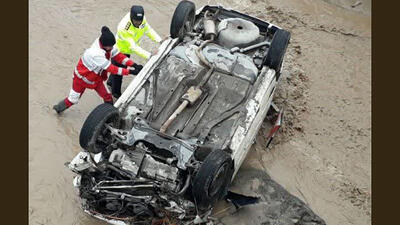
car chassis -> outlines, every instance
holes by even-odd
[[[189,1],[181,1],[175,11],[171,26],[171,37],[162,43],[157,54],[150,59],[113,106],[109,104],[103,104],[94,109],[85,121],[80,134],[80,144],[84,150],[77,155],[67,166],[78,175],[74,178],[74,185],[78,188],[85,212],[113,224],[150,224],[157,220],[167,220],[180,224],[199,224],[209,221],[213,204],[227,195],[230,182],[234,178],[250,149],[263,121],[271,131],[267,137],[270,141],[282,123],[282,111],[278,110],[272,102],[276,85],[279,80],[283,59],[290,37],[290,33],[274,25],[236,11],[217,6],[205,6],[195,11],[194,4]],[[236,38],[230,39],[232,35],[237,30],[238,34]],[[248,35],[241,35],[244,30],[248,29]]]

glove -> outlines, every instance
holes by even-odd
[[[140,72],[139,71],[135,69],[135,70],[130,69],[129,72],[129,74],[136,75]]]
[[[130,74],[136,75],[142,70],[143,66],[138,64],[134,64],[132,67],[135,69],[133,70],[130,69],[129,71],[129,75]]]
[[[143,66],[138,64],[133,64],[135,65],[131,66],[135,68],[135,70],[138,70],[138,73],[142,70]]]

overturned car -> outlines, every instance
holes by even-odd
[[[135,224],[139,221],[151,224],[156,219],[167,218],[177,224],[191,223],[196,224],[206,222],[213,204],[227,194],[230,183],[248,153],[262,122],[267,118],[271,131],[269,135],[270,140],[281,125],[282,113],[272,104],[275,88],[279,80],[283,59],[290,37],[290,33],[272,24],[220,6],[204,6],[196,11],[194,3],[187,1],[181,1],[174,12],[170,30],[170,38],[162,43],[156,55],[152,57],[114,105],[101,104],[91,112],[84,123],[80,133],[80,144],[83,149],[67,166],[78,175],[73,180],[83,201],[83,208],[89,214],[115,224]]]

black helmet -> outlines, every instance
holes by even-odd
[[[133,5],[131,8],[130,14],[130,18],[132,22],[134,20],[141,21],[142,21],[144,17],[144,10],[142,6]]]

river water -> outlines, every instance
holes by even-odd
[[[84,225],[101,224],[98,220],[93,219],[83,213],[79,206],[77,194],[72,185],[73,174],[63,164],[71,160],[80,150],[78,139],[79,132],[85,118],[93,108],[102,102],[94,91],[87,90],[78,104],[72,107],[61,116],[57,116],[52,109],[52,105],[56,103],[67,95],[71,87],[73,69],[84,50],[99,36],[101,25],[107,25],[114,33],[120,20],[128,12],[133,2],[124,0],[114,1],[105,1],[87,0],[83,1],[73,0],[68,1],[56,0],[49,1],[41,0],[31,0],[29,6],[29,218],[30,224]],[[141,2],[145,10],[147,19],[154,29],[162,36],[168,35],[170,23],[174,10],[179,1],[177,0],[159,1],[151,0]],[[149,50],[154,47],[150,41],[146,41],[143,46]],[[194,1],[199,5],[206,5],[209,1]],[[131,79],[125,79],[125,87]],[[228,2],[218,1],[226,6]],[[218,2],[210,1],[211,5]]]
[[[77,104],[58,117],[51,107],[65,97],[71,88],[73,70],[81,55],[99,35],[101,26],[106,25],[114,32],[120,19],[128,12],[133,2],[125,0],[113,1],[79,0],[60,1],[30,0],[29,5],[29,225],[95,225],[106,224],[85,214],[80,208],[77,193],[72,184],[74,174],[65,167],[64,163],[71,160],[80,150],[79,141],[79,131],[85,119],[92,109],[102,102],[94,91],[88,89]],[[345,218],[351,217],[352,224],[363,224],[371,219],[366,215],[358,221],[359,214],[354,214],[352,210],[358,211],[349,203],[342,203],[349,200],[341,200],[335,195],[330,195],[330,183],[323,187],[317,181],[295,181],[309,188],[302,191],[307,196],[311,208],[318,211],[323,219],[334,224],[347,224]],[[299,157],[285,157],[293,154],[291,141],[289,144],[280,144],[279,150],[264,157],[268,164],[255,167],[267,168],[271,174],[291,192],[301,198],[300,192],[296,189],[298,184],[288,178],[310,173],[315,174],[315,167],[295,168],[291,165],[304,165],[305,161],[316,157],[303,154]],[[324,2],[343,4],[339,10],[326,4],[313,4],[319,0],[289,1],[270,0],[269,2],[276,4],[290,12],[297,13],[292,8],[303,10],[303,15],[310,15],[318,21],[337,15],[338,23],[343,23],[349,20],[369,21],[363,17],[348,17],[349,13],[342,10],[350,8],[354,1],[338,0],[325,0]],[[143,4],[148,22],[163,37],[169,34],[170,22],[175,8],[179,0],[148,0],[135,4]],[[240,10],[259,11],[255,6],[251,10],[252,4],[262,0],[241,1],[210,1],[195,1],[197,7],[207,4],[218,4]],[[313,37],[309,37],[309,42],[304,42],[303,48],[305,60],[313,60],[320,47],[314,44]],[[254,167],[262,157],[255,153],[251,153],[242,168]],[[363,184],[370,180],[370,172],[367,159],[363,179],[353,178]],[[370,0],[365,0],[358,10],[368,15]],[[316,82],[317,75],[328,69],[324,67],[315,72],[315,77],[311,71],[308,75]],[[144,48],[150,50],[157,46],[146,40],[143,44]],[[340,166],[342,159],[336,156],[329,163]],[[310,121],[308,124],[312,133],[321,125],[313,125]],[[368,58],[364,58],[350,63],[369,63]],[[307,38],[307,34],[298,28],[297,35]],[[351,43],[351,37],[345,37],[346,42],[350,43],[347,47],[358,46]],[[333,58],[342,50],[335,50],[336,46],[332,46]],[[317,154],[325,162],[322,146]],[[339,44],[344,43],[338,36],[332,36]],[[132,78],[125,78],[123,88],[127,85]],[[361,67],[359,74],[369,76]],[[291,23],[283,20],[277,26]],[[309,90],[318,97],[321,92]],[[360,43],[369,47],[368,40]],[[140,63],[145,62],[137,58],[132,58]],[[366,89],[370,84],[368,79],[365,83]],[[368,107],[368,98],[365,96],[366,108]],[[321,43],[331,37],[325,39],[321,35]],[[342,166],[346,176],[346,164]],[[337,66],[329,72],[335,72]],[[317,170],[325,172],[324,168]],[[337,134],[341,131],[338,127]],[[256,149],[263,145],[257,145]],[[314,176],[326,176],[318,174]],[[314,66],[310,71],[315,70]]]

